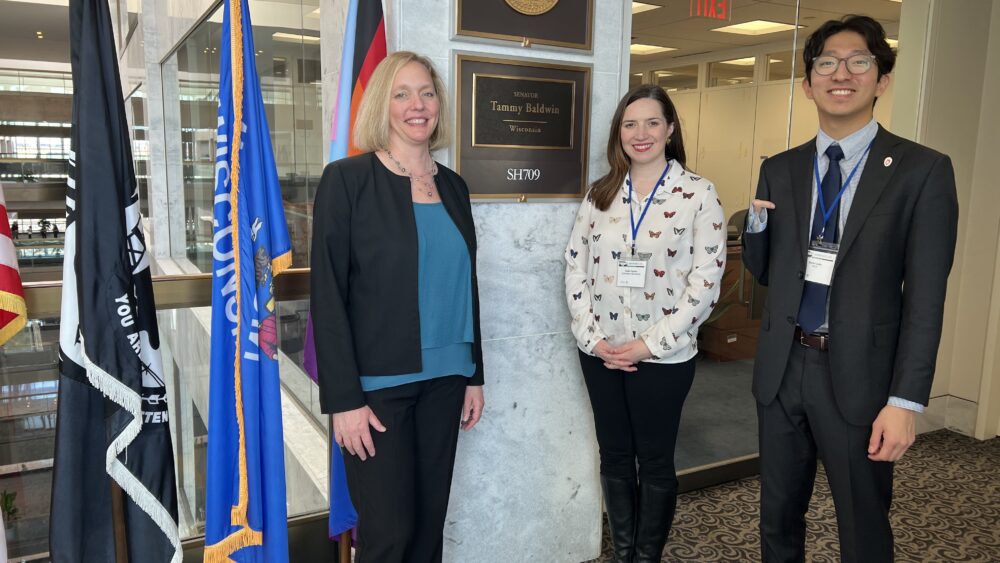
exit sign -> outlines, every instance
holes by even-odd
[[[732,0],[690,0],[690,17],[701,17],[722,20],[727,20],[731,19]]]

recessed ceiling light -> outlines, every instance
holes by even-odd
[[[649,4],[641,2],[632,1],[632,13],[635,14],[656,9],[661,8],[661,6]]]
[[[743,66],[750,66],[755,64],[755,57],[745,57],[747,58],[731,59],[732,60],[719,61],[719,64],[723,64]]]
[[[634,55],[646,55],[678,50],[675,48],[641,44],[632,44],[630,47],[630,53]]]
[[[891,48],[898,48],[898,40],[896,39],[886,39],[887,42]]]
[[[899,3],[902,3],[902,0],[891,0],[891,1]]]
[[[272,33],[272,39],[276,41],[295,43],[318,44],[320,43],[320,38],[315,36],[307,36],[299,34],[293,34],[281,32]]]
[[[795,29],[794,25],[764,20],[755,20],[747,22],[713,29],[712,31],[755,36],[781,32]]]
[[[674,73],[670,71],[660,70],[654,72],[656,75],[661,77],[668,76],[672,76]]]

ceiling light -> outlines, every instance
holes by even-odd
[[[315,36],[307,36],[299,34],[293,34],[281,32],[272,33],[272,39],[276,41],[295,43],[318,44],[320,43],[320,38]]]
[[[889,0],[891,1],[899,3],[902,3],[902,0]]]
[[[888,44],[891,48],[898,48],[898,40],[896,39],[886,39],[886,40]]]
[[[795,29],[794,25],[764,20],[755,20],[747,22],[713,29],[712,31],[755,36],[781,32]]]
[[[659,77],[672,76],[674,73],[670,71],[660,70],[654,72]]]
[[[745,57],[747,58],[731,59],[732,60],[719,61],[718,64],[723,64],[745,66],[751,66],[755,64],[755,57]]]
[[[634,55],[646,55],[667,52],[676,50],[676,48],[658,46],[642,44],[632,44],[630,47],[630,53]]]
[[[632,1],[632,13],[635,14],[660,8],[661,6],[649,4],[641,2]]]

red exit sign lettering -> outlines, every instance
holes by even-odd
[[[730,20],[731,0],[690,0],[690,17],[702,17],[721,20]]]

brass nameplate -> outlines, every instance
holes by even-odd
[[[569,150],[574,147],[574,133],[576,90],[576,81],[568,80],[473,73],[473,88],[472,147],[484,147]]]

